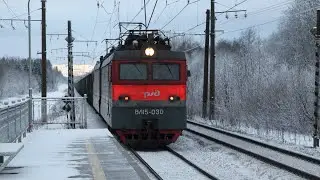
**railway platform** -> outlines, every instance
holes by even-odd
[[[27,136],[23,141],[24,147],[21,151],[0,174],[0,179],[11,180],[33,180],[44,179],[49,180],[53,179],[57,180],[72,179],[88,179],[103,180],[124,179],[128,180],[133,179],[149,179],[147,174],[141,168],[128,152],[127,153],[119,143],[107,129],[56,129],[54,130],[37,130]]]

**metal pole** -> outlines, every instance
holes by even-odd
[[[47,95],[46,75],[46,37],[46,0],[41,0],[42,6],[42,53],[41,51],[42,55],[42,97],[46,97]],[[47,122],[47,117],[46,119],[47,111],[47,105],[46,100],[42,100],[42,122]]]
[[[29,117],[28,118],[28,122],[29,126],[28,124],[28,130],[26,131],[31,132],[32,130],[32,123],[33,119],[32,114],[33,111],[32,110],[33,106],[31,105],[33,105],[32,100],[33,102],[32,97],[33,99],[32,94],[32,88],[30,88],[29,91],[29,102],[28,111],[29,109],[28,113]]]
[[[31,23],[30,8],[30,0],[28,0],[28,48],[29,54],[28,52],[29,56],[29,90],[31,87],[31,83],[32,69],[31,54]]]
[[[68,21],[68,35],[67,39],[68,43],[68,93],[69,97],[74,97],[74,93],[73,78],[73,62],[72,47],[72,43],[74,40],[72,36],[71,21]],[[71,101],[71,110],[70,114],[71,128],[75,129],[75,99],[74,99],[72,100]]]
[[[210,10],[207,10],[206,13],[206,19],[205,42],[205,50],[204,63],[204,67],[203,92],[203,101],[202,112],[202,116],[203,118],[207,118],[207,112],[208,94],[208,73],[209,55],[209,38],[210,20]]]
[[[27,131],[30,132],[32,131],[32,98],[32,87],[31,83],[32,69],[31,52],[31,24],[30,7],[30,0],[28,0],[28,45],[29,63],[29,99],[28,116],[29,114],[28,121],[28,127]]]
[[[320,70],[320,10],[317,10],[317,30],[315,35],[316,37],[316,43],[317,49],[316,58],[316,62],[315,81],[315,101],[314,105],[315,105],[314,113],[315,119],[313,139],[313,146],[315,147],[319,147],[319,107],[319,86],[320,80],[319,76]]]
[[[215,1],[213,0],[211,0],[211,28],[210,32],[211,36],[211,43],[210,62],[210,109],[210,119],[213,120],[215,119],[215,19]]]
[[[145,21],[146,31],[147,29],[147,17],[146,4],[145,0],[144,1],[144,7],[145,17]]]

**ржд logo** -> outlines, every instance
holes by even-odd
[[[156,97],[160,96],[160,91],[158,90],[154,90],[156,91],[148,92],[143,92],[144,96],[144,98],[151,97]]]

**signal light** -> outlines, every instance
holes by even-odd
[[[130,99],[130,97],[128,96],[119,96],[119,100],[129,101]]]
[[[146,48],[145,52],[146,56],[150,56],[150,57],[154,55],[155,52],[153,48],[149,47],[150,48]]]
[[[169,96],[169,101],[173,102],[174,101],[179,101],[180,99],[180,97],[178,96]]]

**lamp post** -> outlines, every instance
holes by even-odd
[[[28,122],[29,124],[28,128],[28,132],[31,132],[32,128],[32,94],[31,81],[32,69],[31,52],[31,25],[30,8],[30,0],[28,0],[28,48],[29,58],[28,56],[29,62],[29,113]]]

